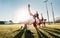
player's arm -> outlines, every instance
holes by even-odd
[[[28,4],[28,11],[30,16],[34,16],[33,15],[31,12],[30,8],[30,4]]]

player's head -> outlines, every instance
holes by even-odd
[[[36,17],[40,16],[39,15],[37,10],[36,13]]]

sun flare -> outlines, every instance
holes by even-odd
[[[25,21],[29,19],[29,16],[27,8],[19,8],[16,12],[14,16],[16,17],[14,18],[15,20],[13,21],[17,22],[21,22]]]

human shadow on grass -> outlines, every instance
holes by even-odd
[[[29,30],[30,31],[29,33],[27,29],[25,32],[25,38],[34,38],[33,33]],[[31,33],[30,34],[30,32],[31,32]]]
[[[22,36],[24,32],[25,28],[21,30],[14,38],[22,38]]]
[[[35,28],[37,32],[38,36],[38,38],[42,38],[41,34],[37,28]]]
[[[56,28],[53,28],[47,27],[45,28],[52,29],[60,31],[60,29]]]
[[[40,29],[35,28],[37,32],[38,36],[38,38],[49,38],[44,34],[39,30]]]
[[[22,26],[21,28],[16,30],[11,33],[14,33],[18,31],[19,33],[21,29],[22,31]]]
[[[46,31],[47,30],[54,32],[58,34],[60,34],[60,29],[56,28],[54,28],[46,27]]]
[[[55,32],[47,29],[43,29],[42,27],[42,30],[46,31],[48,33],[52,36],[56,38],[60,38],[60,36],[58,36],[54,34],[52,34]],[[54,32],[52,33],[50,32]]]

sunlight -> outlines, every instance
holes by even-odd
[[[22,22],[27,20],[28,18],[29,20],[29,16],[27,8],[22,8],[24,7],[20,8],[16,11],[15,16],[14,20],[15,19],[14,21],[17,22]]]

